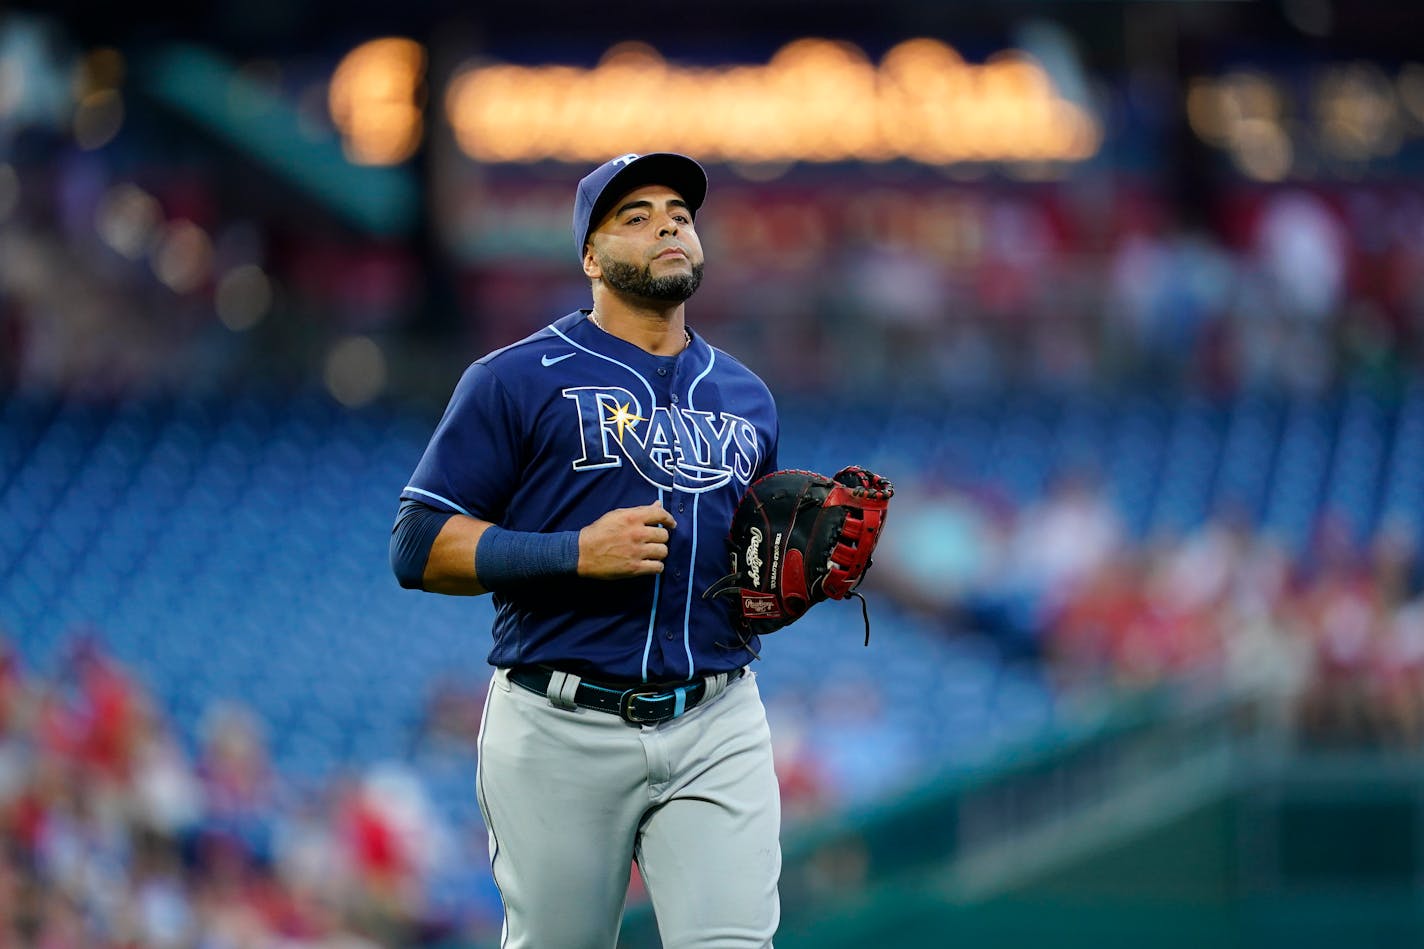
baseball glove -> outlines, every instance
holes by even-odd
[[[866,623],[866,645],[869,640],[869,622],[864,597],[855,590],[871,564],[871,556],[880,537],[893,487],[889,481],[861,467],[846,467],[831,478],[810,471],[784,470],[768,474],[750,485],[736,508],[727,542],[732,571],[707,590],[703,597],[736,596],[739,601],[733,611],[743,649],[753,636],[774,632],[802,617],[810,607],[826,599],[860,598]]]

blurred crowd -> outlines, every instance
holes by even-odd
[[[1123,178],[1089,179],[1019,188],[989,183],[977,188],[932,183],[892,188],[857,181],[855,195],[805,202],[807,222],[763,243],[745,240],[742,206],[722,223],[710,206],[709,288],[724,295],[701,303],[693,316],[724,321],[728,349],[749,354],[771,378],[808,390],[849,375],[864,384],[957,393],[1019,388],[1075,390],[1144,385],[1223,393],[1254,389],[1320,392],[1351,378],[1390,386],[1420,369],[1424,326],[1424,192],[1414,186],[1304,185],[1223,189],[1200,208],[1181,208],[1166,194]],[[771,190],[771,202],[794,207],[798,197]],[[844,202],[838,215],[817,212],[817,205]],[[819,250],[814,260],[796,252],[808,243]],[[731,271],[725,283],[714,276],[716,267]]]
[[[1026,181],[978,169],[795,169],[783,175],[715,167],[712,196],[698,225],[709,254],[707,281],[689,310],[694,327],[765,375],[778,394],[857,387],[867,403],[909,392],[965,393],[1131,387],[1224,393],[1256,389],[1320,394],[1349,379],[1392,391],[1424,371],[1424,188],[1407,182],[1346,181],[1267,185],[1225,180],[1199,203],[1173,194],[1174,184],[1100,170],[1054,181]],[[443,398],[465,362],[587,302],[587,285],[567,252],[572,169],[533,169],[497,180],[436,154],[430,219],[411,240],[377,240],[343,227],[246,163],[167,124],[145,122],[136,103],[126,132],[100,147],[78,143],[68,128],[0,126],[0,389],[106,396],[165,389],[212,392],[241,379],[324,385],[348,406],[386,395]],[[499,913],[479,827],[449,827],[410,768],[395,763],[306,785],[270,765],[259,720],[240,705],[213,704],[191,748],[139,679],[89,637],[77,637],[65,660],[47,675],[23,667],[15,652],[0,651],[0,947],[351,947],[453,943],[498,932]],[[1057,701],[1190,679],[1265,693],[1305,743],[1419,750],[1424,742],[1424,587],[1415,525],[1387,522],[1363,543],[1325,511],[1303,556],[1226,508],[1180,534],[1137,540],[1093,477],[1061,477],[1038,502],[1019,508],[987,486],[960,486],[927,472],[897,476],[897,513],[868,585],[948,636],[985,642],[1006,663],[1040,669]],[[912,753],[871,687],[828,694],[799,721],[773,708],[786,814],[797,820],[869,792]],[[472,756],[483,696],[465,683],[433,693],[424,738],[455,755]],[[536,235],[518,259],[499,248],[514,231]]]
[[[191,749],[133,671],[112,658],[93,634],[77,635],[51,674],[37,675],[6,649],[0,673],[0,944],[59,949],[102,946],[197,947],[452,945],[497,933],[500,906],[486,867],[482,827],[454,827],[432,804],[416,768],[392,762],[306,784],[269,763],[262,722],[240,704],[216,701],[207,710]],[[1135,542],[1095,481],[1078,473],[1059,479],[1038,503],[1017,509],[990,494],[927,481],[902,486],[900,529],[888,534],[877,556],[872,595],[889,597],[950,635],[990,643],[1005,664],[1038,665],[1065,711],[1076,699],[1185,681],[1243,689],[1263,696],[1307,746],[1419,750],[1424,742],[1424,601],[1415,535],[1400,524],[1387,525],[1361,550],[1344,526],[1323,518],[1307,554],[1298,558],[1229,509],[1178,536]],[[884,777],[847,770],[856,747],[875,746],[856,768],[887,763],[912,736],[884,720],[874,688],[828,693],[800,720],[776,705],[778,771],[789,822],[837,807]],[[482,706],[479,683],[450,682],[432,687],[415,754],[459,755],[472,766]],[[630,897],[643,894],[635,873]]]
[[[1062,700],[1187,681],[1258,693],[1307,746],[1379,747],[1424,750],[1424,594],[1416,526],[1404,520],[1390,520],[1363,543],[1344,520],[1322,513],[1306,551],[1296,554],[1229,505],[1187,531],[1134,540],[1098,482],[1081,471],[1060,477],[1041,500],[1022,509],[1003,503],[994,493],[928,481],[906,485],[897,499],[904,515],[881,547],[875,580],[880,586],[954,635],[981,635],[993,640],[1006,656],[1039,659]]]
[[[715,190],[699,224],[709,257],[707,279],[689,313],[694,327],[774,381],[779,392],[814,391],[841,379],[883,389],[989,393],[1017,387],[1079,389],[1142,385],[1225,392],[1259,388],[1318,393],[1349,379],[1390,387],[1419,371],[1424,342],[1424,189],[1407,182],[1233,184],[1188,209],[1162,184],[1098,170],[1052,182],[952,181],[923,170],[885,181],[866,169],[752,183],[714,167]],[[214,388],[243,379],[323,380],[342,401],[413,395],[438,399],[467,361],[588,302],[587,285],[565,248],[571,169],[552,186],[547,169],[484,183],[480,169],[455,169],[457,199],[434,207],[428,233],[405,240],[370,239],[302,209],[278,188],[250,193],[229,186],[251,174],[205,157],[190,164],[153,161],[147,149],[82,152],[60,138],[0,166],[0,382],[32,389],[110,393],[167,387]],[[343,343],[355,337],[370,355],[348,366],[354,385],[332,381]],[[492,250],[508,232],[539,237],[518,253]],[[465,228],[486,235],[472,246],[443,236]]]
[[[261,723],[241,705],[215,702],[207,712],[196,754],[187,753],[171,722],[135,677],[87,636],[80,636],[54,676],[33,675],[7,650],[0,665],[0,945],[56,949],[195,947],[214,949],[430,945],[498,930],[498,912],[486,882],[469,871],[470,857],[430,808],[419,781],[401,765],[381,765],[359,775],[336,775],[316,786],[300,787],[268,765]],[[449,911],[432,903],[431,892],[442,883],[457,899]]]
[[[0,945],[55,949],[271,949],[372,949],[376,947],[485,945],[499,936],[502,909],[489,869],[483,824],[459,825],[433,805],[422,765],[455,769],[469,778],[462,790],[473,803],[476,747],[482,713],[484,679],[433,682],[409,761],[375,763],[358,772],[309,777],[283,773],[269,760],[264,723],[249,707],[229,699],[210,702],[193,743],[180,737],[181,727],[144,686],[141,673],[105,651],[96,630],[77,631],[51,674],[35,674],[0,640]],[[834,773],[789,726],[780,737],[778,768],[790,821],[824,813],[847,795]],[[647,901],[636,865],[631,868],[630,904]]]

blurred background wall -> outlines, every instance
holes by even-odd
[[[1418,547],[1424,510],[1424,16],[1410,4],[1300,0],[1245,2],[1005,2],[734,0],[713,5],[223,2],[175,13],[162,4],[14,3],[0,14],[0,943],[44,946],[495,945],[500,923],[473,786],[490,606],[399,591],[385,560],[396,499],[464,365],[589,301],[567,240],[572,185],[590,167],[623,151],[684,150],[706,161],[712,192],[698,222],[710,265],[688,319],[767,378],[783,411],[783,463],[826,471],[861,462],[896,481],[896,512],[868,583],[874,635],[862,648],[859,611],[828,603],[769,644],[761,664],[787,813],[784,945],[1409,945],[1424,939],[1424,617]],[[653,921],[635,872],[624,942],[655,946]]]

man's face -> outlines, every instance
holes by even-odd
[[[634,190],[623,196],[592,232],[585,253],[585,273],[621,293],[656,301],[681,302],[693,295],[702,280],[704,255],[693,225],[693,215],[677,192],[663,185],[648,185]]]

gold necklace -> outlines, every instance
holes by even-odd
[[[602,323],[596,310],[591,310],[589,316],[590,321],[599,329],[606,333],[608,332]],[[682,348],[679,352],[684,351],[689,347],[692,340],[689,329],[684,325],[684,344]]]

